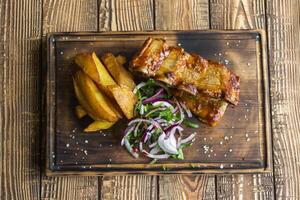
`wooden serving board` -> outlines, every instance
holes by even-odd
[[[129,174],[146,173],[151,174],[182,173],[238,173],[269,172],[272,164],[271,147],[270,110],[268,70],[266,51],[265,37],[263,31],[197,31],[179,32],[172,31],[168,32],[126,32],[118,33],[114,32],[94,33],[56,33],[48,36],[47,47],[48,52],[47,61],[48,65],[47,106],[47,175],[76,174],[83,175],[110,174]],[[147,164],[151,161],[146,158],[134,159],[120,144],[120,139],[127,122],[124,120],[119,122],[110,130],[94,133],[83,133],[83,128],[87,125],[88,121],[77,120],[74,110],[77,103],[74,93],[72,82],[72,74],[76,68],[73,57],[78,53],[95,51],[99,56],[106,52],[125,55],[128,60],[141,48],[143,42],[150,36],[165,38],[170,45],[180,44],[187,52],[196,52],[205,58],[215,60],[224,63],[241,77],[240,103],[234,108],[230,106],[227,110],[224,117],[218,126],[212,128],[202,123],[199,129],[185,129],[186,133],[197,132],[196,140],[192,146],[185,149],[185,160],[171,160],[161,161],[153,165]]]

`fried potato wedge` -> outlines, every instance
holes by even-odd
[[[77,105],[75,108],[76,116],[77,114],[78,119],[80,119],[87,115],[87,113],[84,108],[80,105]]]
[[[114,87],[110,87],[110,89],[116,101],[120,107],[124,114],[128,119],[130,119],[134,117],[134,107],[137,101],[137,99],[135,95],[129,88],[125,87],[117,86],[112,86]]]
[[[95,121],[88,125],[89,126],[85,128],[84,131],[85,132],[92,132],[100,130],[108,129],[113,126],[116,122],[111,122],[103,120],[97,120],[99,121]]]
[[[116,58],[118,62],[122,65],[124,65],[126,62],[126,57],[121,55],[118,55]]]
[[[124,67],[121,63],[121,62],[125,62],[123,60],[120,56],[118,60],[114,55],[110,53],[105,53],[101,58],[104,64],[107,69],[119,86],[126,87],[127,87],[131,90],[133,90],[135,88],[135,84],[131,75]],[[120,60],[122,61],[117,61]]]
[[[121,114],[116,110],[110,100],[98,89],[96,85],[90,77],[85,74],[81,71],[78,71],[74,76],[75,81],[78,85],[83,94],[86,99],[92,110],[99,118],[112,122],[114,122],[121,118]]]
[[[112,95],[109,90],[108,87],[112,85],[116,85],[116,83],[107,70],[95,53],[95,52],[91,53],[82,53],[75,56],[75,62],[83,71],[85,73],[94,81],[96,82],[98,87],[107,95],[112,98]]]
[[[79,86],[76,80],[73,77],[73,82],[75,93],[76,96],[79,103],[82,107],[88,114],[92,119],[97,120],[101,119],[101,117],[97,116],[97,115],[93,110],[89,104],[83,93],[79,87]]]

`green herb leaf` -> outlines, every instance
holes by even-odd
[[[186,119],[183,121],[183,125],[184,124],[190,127],[195,128],[199,128],[199,125],[198,124]]]

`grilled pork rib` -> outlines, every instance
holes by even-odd
[[[133,59],[130,64],[130,69],[133,73],[137,73],[145,77],[151,77],[155,79],[166,83],[174,87],[173,94],[181,99],[194,114],[198,116],[201,121],[212,126],[217,124],[224,114],[229,103],[236,105],[238,105],[240,88],[239,87],[239,77],[226,67],[219,63],[207,60],[198,55],[185,52],[181,47],[169,47],[163,39],[148,38],[145,42],[142,49]]]
[[[200,93],[206,94],[211,97],[222,99],[232,104],[237,105],[239,100],[239,77],[234,74],[233,72],[223,65],[216,62],[206,60],[200,56],[195,54],[190,54],[186,52],[181,48],[177,47],[169,47],[163,39],[156,39],[150,38],[145,41],[142,49],[133,59],[130,65],[131,71],[138,72],[147,77],[152,77],[193,95]]]

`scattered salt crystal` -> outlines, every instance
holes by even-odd
[[[250,140],[250,138],[246,138],[248,139],[245,141],[249,142]]]
[[[229,148],[229,152],[232,152],[234,150],[230,149]]]
[[[206,140],[206,138],[202,138],[204,139],[205,142]]]
[[[85,155],[89,155],[88,154],[87,150],[84,150]]]
[[[99,147],[102,147],[102,144],[99,144]]]
[[[85,143],[88,143],[88,140],[85,140]]]
[[[67,149],[70,145],[68,144],[66,144]]]
[[[224,154],[224,157],[227,157],[227,154]]]
[[[233,164],[230,164],[231,169],[233,166]]]
[[[249,136],[247,132],[245,135],[247,138]]]
[[[227,140],[229,139],[228,136],[225,136],[224,139]]]
[[[229,46],[229,42],[226,42],[226,45]]]
[[[111,160],[113,159],[109,158],[109,162],[113,161]]]
[[[64,163],[62,162],[64,161],[60,160],[61,163]]]
[[[209,154],[208,157],[211,157]]]
[[[222,163],[220,166],[220,169],[223,169],[224,167],[224,165]]]
[[[223,141],[220,141],[221,146],[223,143]]]
[[[64,52],[60,52],[61,56],[63,53]]]
[[[210,140],[212,140],[212,137],[210,137]]]
[[[178,46],[181,46],[181,43],[178,43]]]

